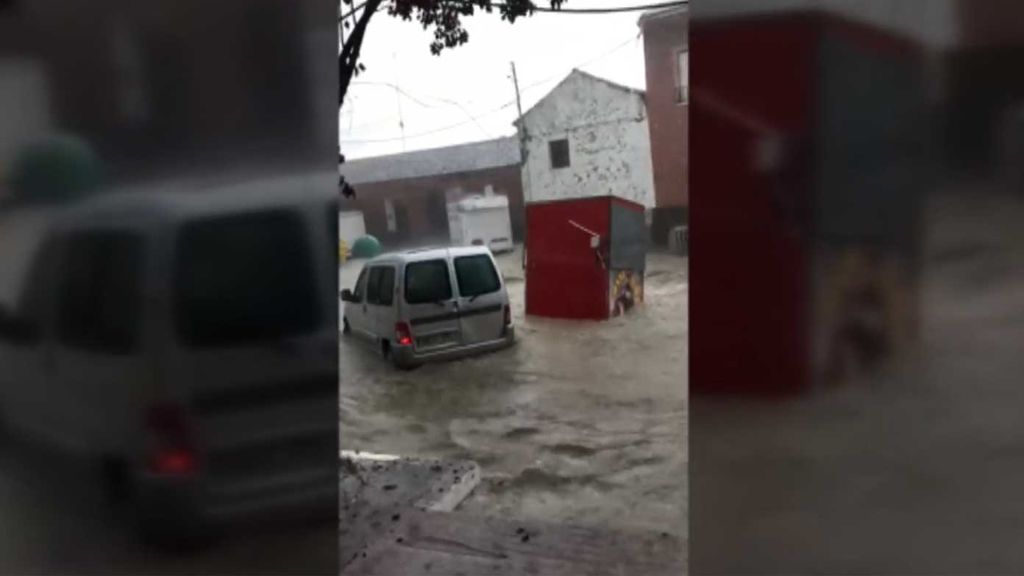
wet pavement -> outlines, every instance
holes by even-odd
[[[523,272],[519,252],[498,257],[509,288],[518,342],[513,348],[473,358],[424,366],[412,372],[399,372],[360,342],[345,338],[341,344],[341,441],[344,448],[408,456],[474,460],[482,467],[482,483],[459,510],[470,513],[585,525],[659,530],[682,536],[686,533],[686,464],[687,282],[685,258],[664,254],[649,254],[645,303],[626,316],[603,322],[569,321],[525,317]],[[354,260],[342,267],[342,287],[351,287],[362,263]]]
[[[1024,202],[1020,197],[974,188],[936,195],[929,203],[927,257],[922,298],[921,343],[916,353],[878,373],[866,374],[840,387],[781,402],[694,398],[691,403],[691,485],[693,489],[691,567],[696,574],[1024,574],[1024,500],[1019,495],[1024,479],[1024,388],[1020,379],[1024,371],[1024,227]]]
[[[24,575],[39,574],[329,574],[337,568],[337,524],[331,521],[311,523],[271,522],[229,531],[195,548],[180,552],[159,551],[145,545],[138,534],[133,532],[124,508],[112,506],[104,499],[95,470],[56,454],[37,444],[31,444],[7,435],[0,436],[0,574]]]

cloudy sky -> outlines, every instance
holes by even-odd
[[[433,57],[428,50],[432,35],[415,22],[405,22],[377,13],[368,28],[361,56],[367,72],[354,79],[339,117],[339,136],[342,152],[350,159],[477,141],[515,133],[511,124],[516,115],[515,93],[510,71],[510,61],[516,64],[524,111],[541,98],[574,68],[641,89],[645,87],[642,39],[637,24],[641,11],[611,14],[561,14],[539,13],[510,25],[495,14],[478,14],[464,22],[471,38],[467,44]],[[652,0],[567,0],[565,7],[580,8],[641,5]]]

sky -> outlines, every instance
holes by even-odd
[[[339,115],[339,142],[347,160],[491,139],[516,133],[512,123],[516,117],[515,92],[509,63],[515,61],[524,112],[576,68],[634,88],[645,88],[643,42],[637,22],[642,11],[609,14],[564,14],[538,13],[509,25],[496,14],[479,13],[463,22],[470,35],[468,43],[435,56],[428,49],[433,34],[414,21],[406,23],[383,12],[375,14],[368,27],[361,60],[367,70],[354,79]],[[581,8],[642,5],[652,0],[567,0],[564,7]]]

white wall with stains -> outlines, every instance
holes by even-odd
[[[652,209],[655,201],[648,123],[642,92],[620,86],[577,70],[572,73],[524,115],[527,139],[523,178],[525,202],[537,202],[611,195],[630,200]],[[563,138],[569,141],[569,167],[553,168],[549,151],[549,142]]]

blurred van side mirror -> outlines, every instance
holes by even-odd
[[[352,291],[349,289],[343,289],[340,294],[341,300],[346,302],[350,302],[354,301]]]

